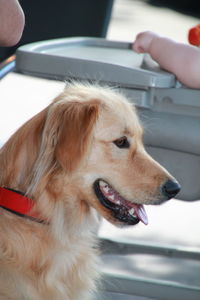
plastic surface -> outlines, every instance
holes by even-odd
[[[139,55],[131,50],[131,44],[123,42],[116,42],[98,38],[67,38],[35,43],[20,47],[17,52],[17,71],[28,74],[50,78],[65,80],[69,78],[84,79],[93,80],[131,87],[144,87],[148,86],[155,87],[173,87],[175,84],[175,79],[173,75],[168,72],[148,70],[143,67],[143,55]]]
[[[101,292],[97,294],[99,295],[95,295],[92,300],[159,300],[154,298],[155,299],[144,297],[138,296],[125,294],[110,292]]]

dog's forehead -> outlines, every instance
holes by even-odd
[[[98,121],[96,125],[96,137],[110,140],[111,139],[119,138],[120,136],[127,135],[133,136],[141,132],[141,128],[139,120],[135,111],[134,107],[129,103],[125,101],[120,102],[110,103],[108,105],[104,105],[104,108],[101,110]]]

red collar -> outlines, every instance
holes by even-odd
[[[37,213],[32,212],[34,205],[34,201],[23,195],[20,192],[8,189],[9,188],[4,188],[0,187],[0,207],[4,208],[5,209],[22,217],[26,217],[40,223],[46,222],[40,219]]]

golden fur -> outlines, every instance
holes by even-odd
[[[79,84],[71,84],[45,109],[22,126],[8,141],[0,150],[0,185],[25,192],[27,196],[35,201],[35,209],[42,219],[48,220],[48,224],[41,224],[15,215],[0,208],[0,299],[20,300],[24,299],[37,300],[70,300],[89,299],[92,292],[95,288],[95,282],[98,277],[98,257],[96,247],[95,233],[97,222],[96,212],[114,224],[120,225],[107,208],[102,205],[94,193],[93,184],[97,178],[103,178],[108,182],[126,199],[136,203],[153,204],[161,201],[160,187],[170,176],[168,172],[150,157],[144,149],[142,139],[142,130],[134,108],[122,95],[108,88]],[[130,149],[118,149],[113,141],[123,136],[127,136],[131,145]]]

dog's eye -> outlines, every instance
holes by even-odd
[[[113,142],[118,148],[129,148],[130,146],[130,144],[126,136],[124,136],[118,139]]]

